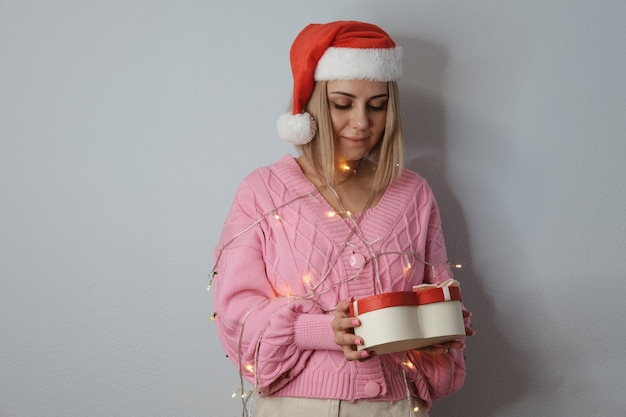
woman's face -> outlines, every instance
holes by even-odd
[[[340,158],[350,161],[362,159],[378,142],[381,138],[385,128],[387,111],[387,105],[389,97],[387,83],[361,80],[342,81],[338,80],[327,82],[327,92],[336,154]]]

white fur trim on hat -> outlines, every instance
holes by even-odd
[[[369,49],[329,47],[324,53],[316,66],[314,80],[360,80],[383,81],[397,81],[400,77],[402,73],[402,48],[398,46],[394,48],[375,48]]]
[[[310,142],[315,136],[317,132],[317,124],[314,118],[307,112],[300,114],[284,113],[277,119],[277,128],[280,138],[295,145],[302,145]]]

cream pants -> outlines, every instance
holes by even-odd
[[[302,417],[429,417],[426,409],[415,401],[411,406],[406,398],[395,402],[367,401],[363,400],[352,402],[336,400],[301,398],[289,397],[256,397],[252,417],[291,417],[295,416]]]

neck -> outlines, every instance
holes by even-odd
[[[358,174],[359,169],[362,167],[365,158],[354,161],[340,160],[336,161],[335,168],[335,175],[337,179],[344,181]]]
[[[340,160],[335,162],[334,177],[334,184],[339,185],[348,182],[351,178],[360,177],[364,174],[368,173],[366,157],[361,159],[353,161]],[[296,159],[304,173],[317,187],[329,185],[327,181],[323,178],[323,173],[317,171],[314,166],[306,157],[302,155]]]

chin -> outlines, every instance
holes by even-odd
[[[348,161],[355,161],[360,160],[367,156],[374,147],[369,143],[365,143],[353,144],[355,143],[341,144],[345,146],[337,146],[335,149],[335,153],[338,158],[342,158]]]
[[[348,161],[355,161],[359,160],[363,158],[368,154],[369,150],[355,150],[345,151],[337,150],[336,153],[338,159],[342,159]]]

